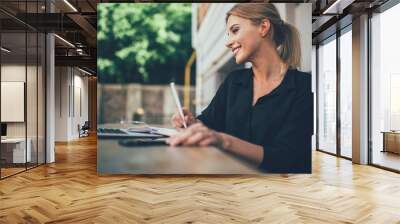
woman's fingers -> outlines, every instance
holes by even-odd
[[[199,122],[200,123],[196,123],[190,126],[189,129],[193,131],[210,131],[208,128],[201,123]]]
[[[181,144],[183,144],[188,138],[199,130],[200,126],[197,124],[195,124],[186,129],[182,129],[184,130],[180,133],[176,135],[170,137],[169,142],[170,145],[175,146]]]
[[[183,114],[186,115],[192,115],[192,114],[188,109],[184,108],[182,108]]]
[[[199,142],[206,138],[207,138],[207,134],[203,132],[197,132],[195,133],[188,138],[183,143],[183,145],[188,146],[198,145]]]
[[[189,110],[188,110],[184,108],[182,109],[184,117],[186,118],[187,117],[189,119],[194,116],[192,114]]]
[[[176,114],[173,115],[171,120],[173,125],[175,126],[178,122],[178,117],[177,119]]]
[[[184,121],[188,127],[191,123],[194,123],[194,119],[195,120],[191,112],[188,110],[184,108],[183,109],[184,118],[182,118],[179,112],[175,112],[172,118],[172,123],[174,127],[175,128],[179,130],[180,129],[184,127]]]
[[[189,125],[189,119],[190,119],[188,115],[185,115],[184,118],[186,125]]]
[[[183,131],[182,133],[176,135],[169,138],[168,143],[172,146],[180,145],[191,146],[197,145],[204,146],[208,145],[213,144],[216,142],[216,138],[214,132],[202,124],[200,123],[196,123]]]
[[[179,116],[181,115],[175,114],[174,114],[172,118],[172,123],[174,127],[174,128],[179,129],[183,127],[183,122],[181,117]]]
[[[196,119],[193,115],[188,109],[184,108],[182,108],[184,117],[182,118],[181,114],[177,111],[176,111],[172,117],[172,124],[175,129],[180,130],[183,128],[184,128],[184,122],[185,122],[187,126],[191,126],[191,125],[196,123]]]
[[[208,146],[214,143],[215,141],[215,139],[213,138],[206,138],[199,142],[199,146]]]
[[[195,119],[193,115],[188,109],[184,108],[181,110],[183,110],[184,118],[185,116],[185,121],[188,126],[195,122]]]
[[[171,146],[176,146],[183,143],[188,138],[192,135],[192,134],[191,130],[187,129],[186,129],[182,132],[180,132],[180,133],[170,137],[168,141]]]

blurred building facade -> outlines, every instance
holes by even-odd
[[[98,109],[98,120],[99,124],[112,123],[119,123],[123,121],[142,121],[154,125],[170,125],[172,116],[176,110],[176,105],[172,95],[170,85],[145,85],[136,83],[120,84],[105,84],[97,83]],[[176,85],[176,89],[181,102],[183,102],[184,90],[184,86],[180,85]],[[189,91],[191,97],[190,101],[193,102],[195,88],[191,87]],[[194,112],[194,104],[191,104],[189,109]]]

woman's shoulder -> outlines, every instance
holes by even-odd
[[[300,92],[311,92],[312,90],[312,78],[311,74],[307,72],[303,72],[296,69],[291,70],[291,72],[294,81],[295,79],[296,89]]]
[[[241,69],[237,69],[230,72],[228,74],[225,80],[226,83],[230,84],[234,83],[239,84],[248,84],[246,83],[250,80],[252,71],[251,68],[245,68]]]

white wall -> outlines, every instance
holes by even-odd
[[[75,68],[69,67],[56,67],[55,96],[55,141],[67,141],[79,138],[78,137],[78,124],[83,125],[85,121],[88,121],[88,78],[81,72]],[[79,105],[82,111],[80,114]]]
[[[68,94],[69,82],[70,84],[68,73],[68,67],[56,67],[55,70],[55,127],[55,141],[66,141],[68,138],[68,119],[69,115],[68,108],[69,107],[68,102],[69,98]]]
[[[36,153],[39,153],[39,163],[44,163],[44,136],[45,132],[44,129],[45,122],[44,117],[44,96],[45,90],[43,89],[44,83],[42,69],[41,65],[39,67],[28,65],[26,68],[25,64],[15,63],[9,63],[1,65],[1,81],[22,82],[26,83],[26,105],[21,108],[24,114],[26,110],[26,121],[20,122],[7,122],[7,137],[12,138],[19,138],[27,136],[31,144],[29,147],[31,148],[33,161],[36,161]],[[2,111],[12,110],[11,108],[1,108]],[[21,94],[24,94],[23,89]],[[2,95],[2,98],[7,96]],[[27,76],[27,82],[25,79]]]
[[[36,67],[32,66],[25,67],[25,65],[13,64],[5,64],[1,66],[1,81],[9,81],[26,82],[25,78],[26,72],[26,68],[28,72],[29,86],[36,86],[36,80],[31,80],[31,74],[36,74]],[[28,128],[28,136],[29,138],[30,129],[33,128],[36,130],[36,124],[31,124],[32,120],[36,122],[37,117],[36,113],[36,109],[32,110],[32,107],[36,108],[36,87],[32,88],[27,88],[27,103],[29,108],[27,108],[27,119],[29,123]],[[8,122],[7,129],[7,133],[8,137],[25,137],[25,122]],[[9,108],[1,108],[1,110],[6,110]]]
[[[26,75],[25,67],[25,63],[24,65],[12,64],[1,65],[1,81],[12,81],[25,82],[25,73]],[[25,122],[13,122],[11,123],[7,123],[7,137],[25,137]],[[7,110],[7,108],[1,108],[1,110]]]

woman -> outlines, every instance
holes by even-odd
[[[189,127],[182,130],[183,121],[177,112],[172,119],[174,127],[180,130],[179,134],[168,139],[169,145],[202,146],[213,145],[243,157],[267,172],[290,173],[311,173],[311,138],[313,130],[313,98],[311,90],[311,75],[296,70],[300,62],[300,50],[298,32],[294,27],[282,21],[278,12],[273,4],[263,3],[245,3],[235,5],[227,14],[226,18],[229,40],[225,45],[232,50],[236,63],[251,62],[252,68],[232,72],[219,88],[211,103],[196,119],[188,110],[184,110],[185,120]]]

